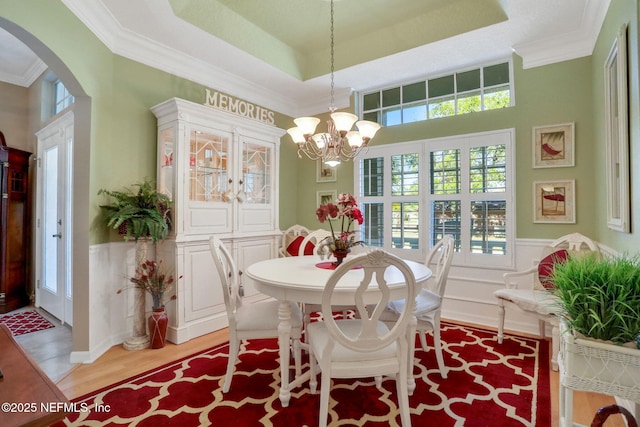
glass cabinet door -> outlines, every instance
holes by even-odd
[[[189,187],[189,200],[194,201],[217,202],[227,202],[230,195],[229,157],[230,139],[228,135],[209,134],[199,130],[190,130],[189,161],[190,178]]]
[[[174,178],[175,174],[174,169],[175,147],[175,128],[173,127],[160,130],[160,167],[158,175],[158,181],[159,191],[168,196],[172,201],[174,198],[175,189],[174,184]]]
[[[261,145],[248,142],[244,142],[242,154],[242,189],[244,193],[244,198],[243,203],[260,204],[267,204],[271,203],[271,174],[273,173],[272,156],[272,147]]]

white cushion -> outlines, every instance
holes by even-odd
[[[544,315],[550,315],[557,312],[560,306],[560,299],[546,290],[522,289],[501,289],[494,292],[495,297],[511,302],[517,305],[525,311],[532,311]]]
[[[279,322],[278,311],[280,302],[276,300],[270,300],[249,304],[243,305],[236,310],[236,320],[237,330],[241,331],[248,330],[277,330]],[[291,322],[293,328],[300,328],[302,324],[302,314],[297,304],[291,302]]]
[[[347,348],[337,343],[334,347],[331,360],[338,362],[345,362],[360,360],[360,361],[377,360],[396,357],[396,344],[394,341],[392,344],[376,351],[370,352],[358,352]],[[309,344],[313,347],[315,354],[323,355],[323,350],[327,345],[331,337],[324,322],[312,322],[307,329],[309,336]],[[354,319],[348,319],[346,320],[337,320],[338,327],[349,337],[354,338],[359,334],[361,329],[360,320]],[[389,331],[389,329],[384,322],[378,322],[377,329],[378,335],[383,335]]]
[[[431,291],[424,289],[422,289],[416,298],[416,310],[415,312],[416,318],[420,319],[420,315],[424,313],[429,313],[438,308],[441,304],[441,300],[440,296]],[[405,299],[390,302],[387,307],[398,314],[401,314],[404,309],[405,303]]]

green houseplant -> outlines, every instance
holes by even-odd
[[[571,256],[564,262],[554,266],[552,276],[560,306],[560,349],[558,358],[560,374],[560,411],[561,425],[574,425],[571,421],[573,412],[572,397],[573,389],[600,393],[640,402],[640,352],[634,342],[640,330],[640,258],[626,256],[609,258],[592,255]]]
[[[153,242],[166,239],[171,226],[170,207],[170,199],[164,194],[159,192],[151,181],[147,180],[120,191],[113,191],[102,189],[97,194],[110,197],[110,203],[101,205],[103,222],[110,228],[116,229],[125,236],[125,240],[133,239],[137,241],[141,238],[149,237]]]
[[[566,262],[558,263],[553,269],[553,279],[556,294],[560,301],[562,315],[570,328],[587,337],[613,342],[619,344],[635,341],[640,331],[640,258],[625,256],[610,258],[589,254],[589,255],[569,257]]]

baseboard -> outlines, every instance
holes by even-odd
[[[114,344],[110,339],[105,339],[98,345],[88,351],[72,351],[70,355],[70,363],[75,364],[80,363],[84,364],[88,364],[92,363],[109,350]]]

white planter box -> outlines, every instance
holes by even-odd
[[[560,327],[561,344],[560,355],[562,360],[560,372],[561,383],[565,387],[576,390],[590,391],[619,397],[640,403],[640,350],[635,347],[635,342],[632,347],[621,346],[599,340],[595,340],[580,336],[572,332],[567,326],[565,322],[561,322]]]

